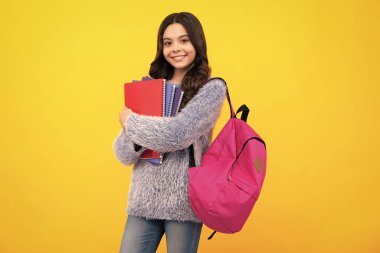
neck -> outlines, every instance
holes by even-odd
[[[187,72],[180,69],[175,69],[174,71],[173,78],[172,76],[171,80],[173,83],[177,83],[180,84],[186,73]]]
[[[182,81],[187,72],[193,67],[194,63],[192,65],[185,69],[174,69],[174,73],[172,79],[171,77],[171,81],[174,83],[178,83],[179,85]]]

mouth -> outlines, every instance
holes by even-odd
[[[175,56],[171,57],[173,60],[178,61],[182,60],[186,55],[177,55],[179,56]]]

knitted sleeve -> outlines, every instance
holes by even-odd
[[[188,147],[197,139],[209,130],[213,128],[220,114],[223,103],[226,96],[226,87],[224,82],[220,79],[215,78],[208,81],[178,114],[174,117],[161,117],[140,115],[133,113],[129,116],[124,125],[126,129],[126,135],[135,143],[139,145],[159,152],[170,152],[183,149]]]
[[[142,148],[137,146],[133,143],[127,135],[126,136],[125,128],[123,128],[119,133],[113,142],[113,147],[114,153],[117,158],[122,164],[126,165],[130,165],[136,162],[139,158],[141,154],[146,148]]]

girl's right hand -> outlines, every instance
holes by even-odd
[[[132,114],[132,110],[127,107],[125,107],[124,110],[119,113],[119,121],[121,125],[121,126],[126,128],[126,124],[128,117]]]

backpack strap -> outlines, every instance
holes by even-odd
[[[230,112],[231,118],[236,117],[235,113],[232,106],[231,100],[229,94],[228,87],[226,82],[223,78],[217,77],[213,77],[209,79],[208,82],[211,80],[215,79],[219,79],[220,80],[225,84],[226,88],[226,96],[229,103],[230,108]]]
[[[212,238],[215,234],[217,231],[214,231],[208,238],[208,240],[212,239]]]
[[[230,116],[231,118],[236,117],[231,101],[227,85],[225,82],[226,88],[226,96],[229,103],[230,109]],[[224,81],[223,78],[222,80]]]
[[[195,160],[194,151],[193,144],[191,144],[189,148],[189,167],[195,167]]]
[[[240,106],[236,113],[235,117],[236,119],[236,115],[240,112],[242,112],[241,118],[240,119],[246,122],[247,122],[248,115],[250,111],[250,109],[244,104]]]

